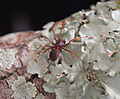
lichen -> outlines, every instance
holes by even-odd
[[[32,74],[36,74],[37,73],[40,78],[42,78],[48,70],[48,66],[49,66],[47,59],[46,54],[41,54],[43,55],[39,55],[39,56],[36,60],[32,59],[29,61],[27,68],[27,72]]]
[[[26,82],[25,78],[21,76],[17,78],[19,79],[17,80],[15,80],[12,85],[12,89],[14,92],[13,97],[16,99],[33,99],[33,97],[35,97],[37,89],[36,88],[32,83],[28,82]]]
[[[49,65],[48,69],[51,73],[46,73],[43,77],[43,79],[47,82],[43,84],[43,86],[44,90],[50,93],[51,92],[55,92],[56,96],[57,99],[91,99],[95,98],[104,99],[111,99],[113,98],[111,94],[112,94],[116,97],[116,99],[120,99],[117,97],[120,97],[119,90],[119,85],[118,83],[114,83],[114,78],[116,82],[119,82],[119,78],[118,80],[120,70],[119,66],[120,62],[120,19],[119,21],[120,14],[120,10],[118,9],[116,1],[110,1],[106,2],[98,2],[95,6],[91,7],[91,10],[85,11],[86,10],[80,11],[78,12],[65,19],[64,20],[66,24],[64,25],[63,30],[61,34],[61,38],[68,42],[72,39],[76,37],[83,37],[87,36],[89,38],[85,38],[72,42],[66,48],[72,51],[78,55],[81,59],[81,60],[77,58],[72,54],[65,51],[60,52],[60,56],[62,59],[62,63],[61,65],[56,62],[52,63],[48,61]],[[54,39],[53,35],[48,35],[54,32],[49,28],[53,28],[49,26],[45,28],[45,30],[49,30],[49,34],[45,35],[49,37],[51,41],[55,42],[54,41]],[[58,37],[61,26],[60,24],[57,24],[54,29],[56,35]],[[113,92],[113,93],[112,93],[107,89],[111,88]],[[118,88],[115,86],[118,85]],[[113,94],[114,93],[116,93],[116,95]]]
[[[30,79],[34,73],[36,76],[31,80],[34,84],[27,82],[24,77],[19,77],[18,80],[15,80],[12,85],[12,89],[14,92],[13,97],[16,99],[33,99],[31,98],[39,99],[55,97],[58,99],[98,99],[96,98],[103,99],[112,99],[114,98],[119,99],[120,95],[120,83],[119,85],[120,68],[119,63],[120,65],[120,21],[119,19],[120,15],[120,11],[117,6],[119,2],[113,1],[107,2],[99,2],[95,5],[91,7],[91,10],[82,10],[59,22],[56,22],[56,25],[54,25],[54,22],[51,22],[44,26],[43,25],[43,30],[34,33],[38,35],[43,35],[33,39],[33,40],[29,42],[26,56],[28,56],[26,59],[29,57],[29,61],[26,67],[27,71],[26,76],[30,75],[29,77]],[[60,50],[60,55],[55,62],[52,62],[49,57],[51,51],[54,45],[55,41],[55,34],[57,38],[60,32],[61,31],[61,38],[67,42],[65,43],[72,42],[68,46],[64,46],[70,51],[64,50]],[[8,65],[7,69],[11,67],[13,62],[15,54],[9,57],[13,59],[6,59],[7,55],[6,54],[11,52],[1,50],[0,54],[2,62],[8,60]],[[45,51],[46,47],[42,48],[45,44],[50,45],[47,51]],[[62,32],[61,29],[61,22],[65,23]],[[82,39],[71,41],[71,40],[75,38],[80,38]],[[1,67],[6,66],[4,62]],[[46,39],[45,40],[45,36],[49,38],[50,40]],[[61,64],[59,58],[62,59]],[[40,92],[36,94],[36,90]],[[53,31],[53,26],[55,26]],[[22,61],[24,61],[24,57]],[[36,74],[38,74],[38,78],[37,76]],[[50,96],[51,93],[51,97]]]
[[[0,67],[6,69],[4,68],[9,69],[10,69],[14,63],[16,59],[15,58],[16,52],[17,54],[17,49],[9,49],[3,50],[5,49],[0,49]]]
[[[35,99],[45,99],[44,96],[45,95],[39,94],[38,94]]]
[[[39,49],[40,49],[43,44],[42,40],[41,40],[37,38],[35,38],[34,40],[33,38],[33,42],[32,40],[28,45],[28,49],[32,51],[35,50],[35,51]]]

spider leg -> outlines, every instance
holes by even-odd
[[[50,47],[44,51],[42,52],[44,53],[51,49],[51,47]]]
[[[46,39],[54,45],[55,45],[48,37],[44,36],[45,40]]]
[[[58,46],[57,48],[58,56],[60,64],[62,65],[63,70],[63,72],[65,68],[64,67],[62,63],[62,59],[60,57],[60,51]],[[61,74],[57,76],[63,75]]]
[[[63,29],[64,24],[65,23],[61,22],[62,27],[61,28],[58,38],[60,40],[61,33]]]
[[[42,50],[47,47],[52,47],[49,45],[45,45],[40,49]]]
[[[61,61],[60,54],[59,47],[57,47],[58,58],[59,58],[60,63],[61,65]]]
[[[78,55],[71,51],[67,49],[63,48],[62,49],[64,50],[71,53],[75,56],[80,59],[81,62],[82,60]]]
[[[56,25],[56,23],[55,23],[52,28],[53,33],[55,40],[57,40],[56,37],[54,29]]]
[[[87,38],[89,36],[84,36],[86,37],[81,37],[70,40],[65,46],[67,46],[73,41],[84,38]]]

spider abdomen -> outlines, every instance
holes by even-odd
[[[49,59],[52,61],[56,61],[58,57],[58,54],[57,49],[53,48],[50,53],[49,55]]]

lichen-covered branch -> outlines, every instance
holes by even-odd
[[[43,26],[43,30],[37,31],[31,31],[25,32],[13,33],[0,37],[0,99],[119,99],[120,97],[120,36],[120,5],[119,0],[115,0],[117,1],[99,2],[94,6],[91,6],[91,9],[86,11],[85,10],[77,12],[65,19],[58,22],[51,22]],[[55,61],[51,60],[51,58],[55,58]]]

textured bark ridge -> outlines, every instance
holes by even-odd
[[[42,86],[45,81],[39,78],[38,79],[38,75],[32,74],[34,75],[30,74],[27,73],[27,69],[28,63],[30,59],[29,54],[30,54],[30,50],[28,48],[28,44],[33,40],[36,38],[40,38],[41,36],[42,35],[38,35],[33,31],[30,31],[26,32],[22,32],[11,34],[6,35],[2,37],[0,37],[0,99],[33,99],[34,98],[38,99],[42,99],[41,97],[43,97],[43,99],[51,99],[55,99],[55,95],[56,94],[52,93],[45,92]]]

